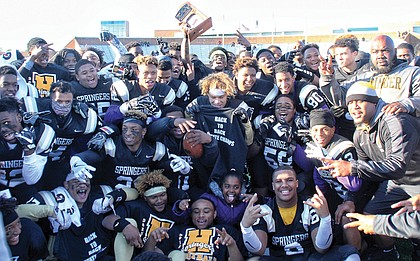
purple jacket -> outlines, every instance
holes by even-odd
[[[247,203],[240,201],[232,205],[227,204],[225,200],[208,193],[204,193],[201,197],[209,200],[213,202],[216,208],[217,214],[215,221],[218,224],[222,224],[222,225],[226,224],[231,225],[235,227],[238,227],[247,206]]]

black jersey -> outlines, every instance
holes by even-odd
[[[239,231],[233,227],[228,225],[216,225],[206,229],[199,229],[189,226],[175,226],[168,231],[169,237],[164,239],[161,243],[157,244],[157,247],[162,250],[165,255],[167,255],[173,250],[178,250],[186,254],[185,260],[217,261],[222,260],[229,260],[229,253],[227,247],[221,244],[216,244],[215,242],[219,237],[216,228],[220,230],[224,227],[228,234],[234,238],[239,249],[244,256],[245,253],[244,248]]]
[[[156,169],[165,169],[167,176],[171,172],[169,155],[166,146],[159,142],[149,142],[144,139],[136,153],[132,153],[124,143],[122,136],[117,136],[112,140],[112,144],[105,144],[105,148],[99,152],[87,151],[81,153],[75,154],[88,164],[95,164],[101,162],[103,167],[103,171],[100,175],[101,184],[106,184],[115,187],[134,187],[134,180],[141,175]]]
[[[341,117],[336,117],[336,133],[337,133],[345,137],[350,140],[354,139],[353,138],[353,134],[356,128],[352,118],[349,113],[347,108],[344,108],[345,105],[343,103],[343,107],[344,113]],[[359,73],[360,66],[364,64],[362,63],[358,63],[358,68],[354,71],[350,73],[349,73],[345,71],[340,67],[336,66],[334,68],[335,79],[336,79],[338,83],[342,83],[346,81],[350,81],[353,77]],[[330,105],[334,105],[332,100]]]
[[[295,81],[294,85],[294,89],[293,96],[295,101],[296,107],[296,111],[301,112],[309,112],[314,109],[324,108],[329,109],[323,95],[318,88],[314,85],[306,82],[300,81]]]
[[[19,236],[19,241],[17,245],[8,245],[10,249],[12,256],[11,260],[21,261],[32,260],[42,260],[48,256],[48,252],[47,243],[46,239],[41,229],[37,224],[30,220],[26,218],[20,218],[21,226],[21,232]]]
[[[268,74],[268,75],[263,72],[262,70],[258,70],[257,74],[256,75],[257,79],[265,80],[266,81],[270,82],[274,84],[275,82],[275,77],[272,75]]]
[[[143,95],[147,93],[143,93],[139,85],[138,81],[133,81],[125,80],[116,82],[112,85],[111,90],[113,104],[121,105],[122,103]],[[151,90],[149,90],[150,95],[152,96],[160,108],[173,104],[175,97],[175,91],[168,85],[156,82]]]
[[[122,218],[133,218],[137,222],[137,226],[142,240],[145,243],[149,237],[151,232],[160,227],[171,228],[176,222],[178,218],[174,215],[170,207],[168,205],[162,212],[158,212],[152,208],[142,199],[139,199],[131,201],[127,201],[122,204],[116,208],[116,213]]]
[[[245,94],[236,94],[235,98],[244,101],[247,105],[251,107],[253,111],[251,119],[253,120],[255,117],[261,114],[271,114],[270,111],[272,112],[275,99],[279,91],[278,87],[273,83],[268,81],[257,79],[253,87]]]
[[[289,225],[285,225],[279,212],[278,206],[274,197],[266,205],[272,210],[272,214],[259,219],[258,224],[253,226],[253,230],[261,230],[266,232],[268,236],[267,243],[267,247],[270,251],[270,255],[277,257],[296,255],[303,255],[308,256],[310,252],[315,251],[311,236],[312,231],[319,226],[320,219],[315,210],[307,205],[303,204],[301,199],[298,199],[296,214],[293,222]]]
[[[183,148],[183,139],[177,139],[173,136],[169,134],[164,132],[165,125],[168,129],[170,127],[165,124],[169,121],[174,119],[166,118],[162,118],[154,122],[149,125],[147,134],[150,134],[150,132],[156,132],[147,138],[150,140],[153,140],[150,138],[155,138],[167,147],[170,154],[174,154],[180,157],[193,167],[193,162],[190,156],[186,154]],[[194,183],[195,176],[194,167],[190,172],[185,175],[181,173],[173,174],[172,179],[171,186],[176,187],[185,191],[189,189],[191,184],[195,184]]]
[[[174,105],[176,105],[184,109],[185,109],[187,105],[191,102],[191,94],[189,88],[189,87],[184,81],[172,78],[168,85],[174,90],[175,94],[175,98]]]
[[[54,113],[51,107],[51,103],[50,99],[44,99],[29,97],[23,97],[24,110],[27,112],[33,112],[50,111],[50,114],[42,116],[52,122],[48,124],[55,130],[56,137],[53,148],[48,155],[51,161],[59,161],[65,156],[69,155],[69,148],[73,143],[74,140],[84,135],[94,133],[98,126],[98,120],[96,112],[91,108],[89,108],[87,118],[84,118],[79,114],[72,110],[69,115],[62,119]]]
[[[27,82],[32,84],[38,89],[39,93],[39,97],[50,97],[50,88],[51,84],[60,80],[69,81],[71,80],[71,76],[67,69],[59,65],[52,63],[48,63],[46,67],[42,67],[35,62],[29,71],[25,66],[25,64],[19,68],[20,74],[24,77]]]
[[[112,190],[109,186],[93,186],[89,194],[88,199],[84,204],[82,208],[78,209],[78,213],[80,213],[79,222],[79,227],[74,224],[77,222],[72,222],[71,226],[67,229],[58,231],[54,244],[53,253],[60,260],[96,260],[106,255],[109,249],[112,238],[112,232],[106,229],[102,225],[102,221],[105,216],[101,214],[97,215],[92,211],[92,207],[94,200],[103,197]],[[52,191],[41,191],[28,202],[30,204],[44,204],[57,207],[62,211],[67,211],[67,213],[75,213],[74,209],[78,206],[72,206],[68,208],[63,208],[62,203],[63,196],[58,188]],[[64,187],[60,189],[64,192]]]
[[[0,159],[3,163],[1,169],[5,170],[6,174],[0,175],[0,190],[8,188],[15,188],[26,183],[24,177],[24,175],[29,178],[37,176],[38,178],[42,175],[42,171],[48,154],[51,149],[55,136],[54,130],[48,125],[42,123],[34,127],[36,136],[35,142],[36,146],[34,153],[39,156],[45,157],[45,161],[39,160],[32,161],[31,163],[24,163],[25,160],[23,156],[23,148],[20,143],[12,144],[8,143],[2,139],[0,139]],[[21,200],[19,197],[12,192],[12,196],[16,196],[20,202]],[[20,194],[19,190],[14,192]]]
[[[277,122],[272,128],[267,131],[267,136],[264,140],[264,156],[268,164],[272,169],[276,169],[280,166],[288,165],[292,165],[293,159],[293,154],[296,144],[292,144],[292,128],[287,125],[282,125],[281,123]]]
[[[333,178],[329,170],[318,170],[318,168],[323,166],[323,163],[317,159],[313,159],[316,169],[314,173],[314,178],[315,184],[319,186],[321,189],[325,186],[321,183],[320,184],[321,179],[329,185],[337,194],[342,200],[349,200],[351,196],[351,192],[355,192],[359,190],[362,181],[359,177],[355,176],[341,177],[337,178]],[[355,147],[353,143],[345,138],[337,134],[336,133],[328,144],[324,149],[325,157],[335,160],[344,160],[348,161],[353,160],[357,160],[357,155]],[[313,142],[311,143],[315,146]]]
[[[247,110],[249,108],[246,103],[237,99],[230,99],[224,108],[217,108],[209,104],[208,96],[201,96],[195,100],[199,106],[200,110],[198,113],[194,114],[194,120],[196,120],[199,129],[211,135],[216,141],[217,139],[221,158],[227,171],[234,169],[243,174],[247,152],[247,145],[245,139],[245,133],[243,124],[238,117],[234,116],[234,112],[239,106]]]
[[[45,166],[41,180],[37,184],[37,188],[40,190],[50,190],[62,185],[66,176],[70,171],[69,158],[71,154],[71,151],[83,151],[88,149],[84,147],[87,139],[92,135],[86,136],[95,132],[98,126],[98,117],[94,109],[89,108],[87,114],[87,118],[84,118],[73,110],[65,117],[60,117],[55,114],[51,107],[51,103],[50,99],[27,97],[23,97],[24,111],[31,112],[50,111],[50,114],[43,116],[45,118],[51,121],[49,125],[55,130],[56,136],[51,150],[48,154],[48,160]]]
[[[77,81],[71,81],[72,85],[75,91],[74,98],[79,101],[88,103],[92,105],[96,108],[98,114],[102,119],[105,114],[111,103],[111,99],[110,88],[112,84],[112,79],[109,78],[99,77],[97,86],[94,88],[87,88],[83,86]]]
[[[107,254],[111,246],[112,238],[112,232],[105,229],[102,225],[103,215],[96,215],[92,210],[92,202],[85,203],[84,207],[80,210],[82,219],[82,224],[79,228],[72,224],[69,229],[59,231],[54,244],[54,255],[60,260],[94,260],[99,259]]]

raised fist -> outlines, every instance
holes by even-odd
[[[234,115],[239,117],[242,122],[245,123],[249,121],[248,113],[247,113],[246,109],[242,108],[243,107],[239,107],[235,109],[233,113]]]
[[[331,112],[333,113],[334,117],[338,118],[344,115],[347,111],[345,107],[339,106],[334,105],[334,106],[331,107]]]
[[[289,63],[289,64],[293,64],[293,60],[295,57],[297,53],[297,51],[295,50],[291,50],[293,51],[288,52],[281,56],[280,61],[285,61]]]
[[[259,132],[262,138],[265,139],[267,136],[268,130],[269,130],[273,127],[275,122],[276,122],[276,119],[274,115],[270,115],[262,119],[260,123]]]

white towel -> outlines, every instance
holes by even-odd
[[[75,226],[79,227],[81,226],[80,213],[79,209],[75,201],[64,187],[58,187],[50,192],[54,194],[56,202],[56,207],[58,207],[59,211],[63,213],[65,216],[69,216],[71,220],[71,221]],[[54,232],[58,232],[60,225],[57,221],[56,219],[50,219],[53,229]]]

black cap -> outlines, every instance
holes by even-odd
[[[255,56],[258,61],[259,56],[264,52],[269,52],[274,58],[274,55],[272,51],[268,49],[264,49],[266,48],[259,50],[256,54]]]

